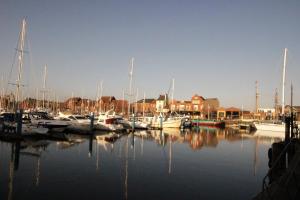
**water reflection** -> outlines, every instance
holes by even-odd
[[[251,133],[242,133],[228,129],[224,130],[207,128],[188,130],[166,129],[162,131],[157,130],[151,131],[140,131],[124,135],[113,136],[108,134],[100,134],[89,136],[69,135],[67,141],[30,140],[9,142],[0,142],[2,152],[1,163],[6,163],[8,167],[2,167],[3,174],[0,178],[1,185],[0,190],[1,199],[63,199],[67,198],[80,199],[87,195],[91,198],[122,199],[172,199],[176,198],[187,199],[229,199],[236,198],[228,191],[234,191],[237,198],[250,198],[260,190],[261,180],[267,170],[267,150],[272,143],[279,139],[255,136]],[[162,188],[174,191],[166,194],[162,192]]]
[[[258,136],[251,133],[240,132],[236,130],[232,129],[203,128],[199,128],[194,130],[187,129],[185,130],[173,129],[169,129],[159,130],[147,131],[143,131],[137,132],[133,135],[147,140],[154,140],[158,145],[164,146],[167,144],[168,140],[172,140],[173,142],[184,143],[188,144],[191,149],[195,150],[199,150],[205,147],[211,147],[216,148],[220,141],[224,140],[230,142],[238,141],[242,141],[241,146],[243,148],[243,140],[253,139],[260,140],[258,141],[268,143],[276,141],[281,140],[280,138],[264,137]],[[132,140],[132,147],[134,142]]]
[[[9,200],[13,199],[15,180],[15,173],[18,171],[20,162],[20,157],[30,157],[37,158],[37,162],[35,170],[35,186],[39,186],[40,174],[40,162],[41,152],[44,151],[49,143],[46,141],[39,141],[26,140],[22,141],[17,141],[9,143],[10,149],[9,169],[8,178],[8,186],[7,199]]]

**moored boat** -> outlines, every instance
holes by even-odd
[[[45,112],[30,112],[32,113],[27,113],[23,115],[28,115],[27,118],[30,119],[31,123],[35,125],[42,126],[40,127],[48,128],[50,132],[62,132],[66,130],[66,129],[69,125],[67,122],[59,120],[56,120],[52,118]]]
[[[225,128],[225,123],[224,121],[216,120],[209,120],[197,119],[193,119],[192,122],[192,126],[207,126],[212,127]]]
[[[26,118],[27,117],[23,115],[22,120],[22,130],[21,128],[22,133],[20,134],[25,135],[45,135],[48,133],[49,129],[45,127],[44,127],[34,124],[31,123],[30,119]],[[17,125],[15,113],[11,113],[7,112],[1,114],[1,124],[2,124],[1,128],[2,132],[17,132]]]
[[[107,111],[106,113],[100,113],[100,114],[96,123],[94,126],[94,127],[96,130],[107,131],[113,131],[117,132],[119,131],[123,131],[124,129],[123,125],[119,124],[118,121],[119,117],[113,114],[111,114],[111,111]]]
[[[58,117],[61,120],[65,121],[70,125],[67,128],[67,130],[74,131],[89,131],[91,127],[91,120],[85,116],[83,115],[72,115],[64,114],[60,113]]]
[[[154,116],[155,117],[151,117],[145,118],[146,122],[149,122],[151,127],[154,128],[180,128],[181,124],[182,124],[182,120],[179,118],[164,117]]]
[[[257,130],[263,131],[267,131],[282,132],[284,135],[285,129],[285,123],[281,122],[255,122],[254,125],[255,126]]]

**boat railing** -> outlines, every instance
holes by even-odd
[[[268,186],[267,182],[267,178],[269,178],[269,182],[268,182],[270,185],[270,178],[271,174],[274,170],[275,169],[277,168],[279,164],[281,164],[280,160],[281,161],[284,155],[285,157],[287,152],[288,151],[291,144],[292,144],[292,140],[290,140],[285,146],[277,158],[274,162],[266,175],[264,176],[263,181],[262,188],[262,192],[266,191],[269,192],[268,190],[267,191]],[[268,193],[269,197],[271,195]]]

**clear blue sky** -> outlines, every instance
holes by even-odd
[[[300,65],[300,1],[272,1],[197,1],[155,0],[147,1],[77,0],[0,0],[0,74],[7,78],[11,66],[22,18],[27,17],[28,29],[29,53],[25,55],[24,81],[27,85],[26,89],[32,91],[42,86],[43,65],[48,64],[48,87],[63,99],[71,95],[95,98],[98,84],[102,79],[104,88],[103,95],[114,95],[121,99],[123,89],[128,89],[129,81],[128,72],[130,58],[135,56],[134,87],[139,89],[141,99],[145,91],[147,97],[157,98],[159,94],[167,91],[172,78],[175,77],[175,98],[181,100],[188,99],[196,93],[205,97],[218,97],[222,106],[233,106],[253,109],[255,102],[255,81],[259,81],[259,90],[261,94],[260,104],[264,107],[273,107],[275,87],[280,89],[284,47],[288,49],[286,102],[290,102],[290,82],[294,83],[295,104],[300,105]]]

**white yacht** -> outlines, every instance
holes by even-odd
[[[281,122],[255,122],[254,124],[257,130],[263,131],[267,131],[282,132],[283,136],[284,135],[285,129],[285,123]]]
[[[140,120],[137,118],[136,117],[134,124],[135,129],[148,129],[150,126],[150,124],[144,121]],[[128,129],[132,128],[133,123],[133,119],[130,120],[122,118],[121,116],[120,118],[118,118],[117,122],[120,124],[122,124],[124,128],[128,128]]]
[[[110,110],[105,113],[101,113],[99,114],[97,122],[94,124],[94,128],[97,130],[106,131],[123,131],[124,129],[123,125],[118,123],[118,121],[120,118],[120,116],[115,115],[115,113],[111,110]]]
[[[67,114],[59,113],[58,119],[65,121],[69,124],[68,129],[68,130],[72,130],[77,131],[77,130],[82,131],[86,131],[90,130],[91,120],[87,117],[83,115],[77,115]]]
[[[144,121],[149,123],[152,128],[179,128],[181,127],[182,119],[180,118],[174,118],[159,116],[156,116],[152,117],[146,117],[145,116]]]
[[[48,128],[50,132],[62,132],[66,130],[66,129],[69,125],[66,121],[56,120],[51,117],[45,112],[30,112],[32,113],[27,113],[28,117],[33,125],[37,125],[43,127]]]

